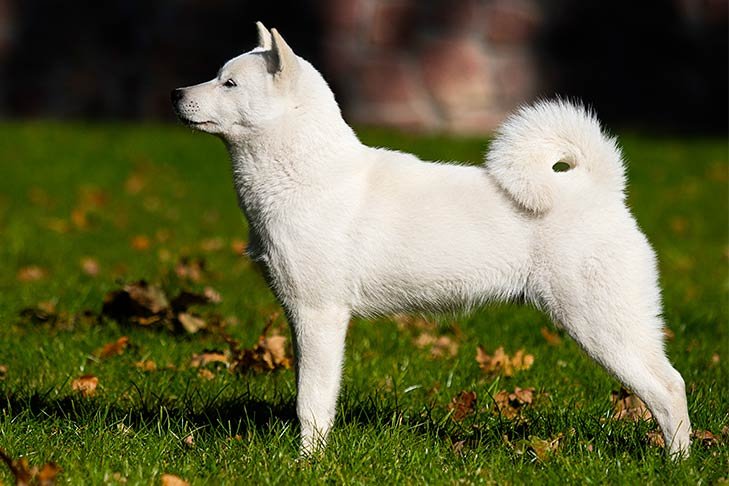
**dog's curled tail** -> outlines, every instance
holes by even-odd
[[[533,105],[521,108],[518,112],[508,118],[499,129],[486,156],[486,169],[496,181],[515,201],[528,210],[537,213],[548,212],[561,198],[588,198],[607,193],[615,193],[617,197],[624,198],[625,176],[621,153],[615,139],[604,134],[595,115],[580,105],[561,100],[537,102]]]

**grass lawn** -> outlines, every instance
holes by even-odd
[[[691,459],[677,465],[668,460],[656,443],[654,422],[617,419],[610,394],[621,387],[533,308],[496,304],[469,316],[441,318],[436,325],[424,320],[386,319],[352,322],[337,423],[327,453],[314,462],[297,462],[298,427],[294,419],[294,371],[230,371],[221,363],[192,367],[192,356],[206,350],[228,350],[219,324],[195,334],[99,317],[105,294],[143,278],[173,296],[182,289],[197,293],[209,286],[220,294],[221,302],[193,308],[206,322],[225,321],[224,332],[251,349],[269,318],[287,335],[275,301],[257,272],[239,252],[246,238],[246,224],[236,205],[225,147],[215,139],[173,126],[84,125],[28,122],[0,125],[0,447],[13,459],[24,458],[38,467],[52,460],[63,468],[57,481],[72,484],[159,484],[164,473],[174,474],[194,484],[301,483],[598,483],[715,484],[729,478],[729,335],[727,299],[729,178],[726,140],[644,138],[626,135],[621,139],[629,164],[629,204],[659,254],[667,322],[674,335],[667,343],[669,356],[686,380],[693,428],[713,434],[693,442]],[[412,151],[428,159],[478,161],[487,144],[486,140],[410,137],[383,131],[367,131],[361,134],[366,143]],[[480,368],[476,356],[479,344],[490,355],[501,345],[511,358],[521,349],[534,360],[530,368],[509,373]],[[93,374],[99,385],[91,397],[73,388],[74,379]],[[102,358],[99,348],[126,335],[129,346]],[[515,397],[497,411],[496,401],[518,387],[531,393],[527,400]],[[9,469],[0,463],[0,483],[13,483]],[[139,366],[139,362],[154,362],[154,371]]]

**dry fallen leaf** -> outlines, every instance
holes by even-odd
[[[452,419],[457,422],[462,421],[467,416],[475,412],[477,404],[477,394],[473,391],[461,391],[458,395],[454,397],[448,405],[448,409],[453,411]]]
[[[131,320],[143,325],[155,322],[158,320],[145,321],[139,319],[146,318],[158,317],[167,311],[170,305],[163,290],[144,281],[124,285],[123,289],[110,292],[106,294],[102,310],[103,314],[118,320]]]
[[[210,363],[223,363],[226,367],[230,365],[230,359],[229,355],[221,351],[212,350],[210,351],[205,351],[201,353],[193,355],[190,365],[191,367],[196,368],[206,365]]]
[[[440,358],[446,356],[453,357],[457,355],[459,345],[450,336],[439,336],[437,337],[429,333],[423,332],[414,341],[415,346],[421,349],[430,348],[430,356],[434,358]]]
[[[138,361],[134,363],[134,366],[139,369],[146,372],[152,372],[157,370],[157,366],[155,362],[151,360],[141,360],[143,361]]]
[[[97,260],[91,257],[83,257],[80,262],[83,273],[89,276],[94,277],[99,275],[100,269],[99,264]]]
[[[130,242],[130,246],[135,250],[140,251],[144,251],[150,248],[150,241],[148,237],[144,235],[137,235],[132,238]]]
[[[57,475],[62,471],[62,468],[53,462],[50,462],[45,464],[37,474],[37,482],[39,486],[51,486],[55,484]]]
[[[436,332],[437,324],[432,320],[427,319],[421,316],[416,316],[404,314],[397,314],[392,317],[400,330],[415,330]]]
[[[30,467],[26,458],[14,460],[8,456],[6,452],[0,449],[0,458],[9,468],[15,480],[16,486],[27,486],[31,484],[36,484],[40,486],[54,486],[57,476],[62,470],[57,464],[50,462],[43,465],[40,469],[37,467]]]
[[[202,280],[205,269],[205,261],[200,258],[191,259],[187,257],[182,257],[175,267],[175,273],[180,278],[189,280],[193,282],[199,282]]]
[[[103,346],[95,351],[94,355],[101,359],[110,358],[108,357],[117,356],[123,354],[126,349],[129,345],[129,339],[127,336],[123,336],[113,342],[108,343]]]
[[[534,388],[529,388],[523,389],[516,386],[513,392],[509,392],[505,390],[500,391],[493,396],[494,401],[496,404],[496,411],[500,413],[504,418],[511,419],[516,417],[524,406],[533,403],[534,395]]]
[[[83,397],[91,397],[95,395],[97,387],[99,383],[99,379],[93,375],[84,375],[80,377],[75,379],[71,382],[71,386],[72,390],[79,392]]]
[[[717,353],[713,353],[711,357],[711,366],[715,366],[719,364],[721,360],[720,355]]]
[[[192,432],[183,439],[183,443],[186,447],[190,447],[194,446],[195,443],[194,438]]]
[[[206,329],[207,325],[206,321],[199,317],[185,312],[182,312],[177,315],[177,319],[180,323],[185,331],[191,334],[196,333],[202,329]]]
[[[208,302],[212,303],[217,304],[222,302],[222,298],[219,292],[218,292],[213,288],[209,286],[206,286],[203,291],[203,295],[207,298]]]
[[[31,282],[40,280],[46,277],[47,271],[41,267],[36,265],[28,265],[30,266],[23,267],[19,269],[16,275],[17,280],[23,282]]]
[[[215,376],[210,370],[205,368],[201,368],[198,372],[198,376],[201,378],[209,381],[214,379],[216,377]]]
[[[675,337],[675,333],[669,328],[667,327],[663,327],[662,331],[664,337],[666,341],[673,341]]]
[[[700,441],[702,445],[706,447],[711,447],[719,445],[719,439],[711,432],[707,430],[694,430],[692,433],[692,438],[695,440]]]
[[[549,345],[556,346],[561,344],[562,340],[559,334],[555,333],[545,326],[540,329],[541,334]]]
[[[241,349],[239,343],[231,338],[226,336],[226,340],[228,343],[232,356],[231,370],[246,371],[252,370],[257,372],[266,371],[271,371],[282,368],[285,369],[291,369],[293,360],[288,350],[287,341],[286,337],[275,334],[271,336],[266,336],[273,323],[277,319],[278,313],[270,316],[261,334],[255,347],[251,349]]]
[[[646,420],[650,420],[652,416],[649,410],[641,399],[622,387],[618,392],[615,391],[611,392],[611,400],[614,410],[613,418],[617,420],[629,420],[633,421]]]
[[[550,459],[558,450],[564,435],[560,433],[557,436],[550,439],[542,439],[536,436],[530,436],[528,440],[523,440],[518,442],[516,449],[517,454],[522,454],[528,451],[532,451],[539,461],[544,462]]]
[[[124,184],[125,190],[129,194],[135,195],[139,193],[143,189],[146,184],[146,179],[141,173],[137,172],[132,172],[126,180]]]
[[[213,237],[205,239],[200,242],[200,249],[205,252],[216,252],[222,249],[225,245],[224,240],[220,237]]]
[[[8,369],[7,365],[1,364],[0,365],[0,380],[4,380],[7,375]]]
[[[231,243],[231,250],[237,255],[242,255],[246,252],[247,246],[247,242],[242,240],[236,239],[234,239]]]
[[[658,447],[662,448],[665,447],[665,441],[661,432],[657,430],[654,430],[647,432],[646,436],[648,440],[648,444],[651,446]]]
[[[495,350],[493,355],[489,355],[481,346],[477,347],[476,360],[483,371],[490,374],[496,374],[500,373],[507,377],[513,376],[516,372],[529,369],[533,365],[534,359],[533,355],[525,353],[523,349],[518,350],[512,357],[505,353],[503,347],[500,347]]]
[[[161,477],[161,486],[189,486],[189,483],[182,479],[177,476],[170,474],[163,474]]]

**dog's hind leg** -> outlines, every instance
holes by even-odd
[[[350,316],[349,311],[339,308],[319,309],[299,308],[288,311],[293,336],[296,361],[297,393],[297,413],[301,427],[301,456],[308,456],[323,448],[326,444],[328,433],[334,421],[342,371],[346,334]]]
[[[659,317],[660,307],[656,284],[633,273],[640,267],[618,269],[614,259],[609,270],[602,264],[597,265],[605,271],[594,273],[593,269],[580,277],[563,275],[559,283],[553,282],[547,305],[554,316],[587,353],[645,402],[662,430],[669,453],[672,457],[688,456],[691,429],[687,408],[684,380],[667,359],[663,344],[663,320]]]

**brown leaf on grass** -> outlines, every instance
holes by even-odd
[[[694,430],[692,433],[692,438],[697,441],[701,442],[704,447],[713,447],[719,445],[720,441],[718,437],[710,431],[706,430]]]
[[[62,471],[62,468],[53,462],[49,462],[42,467],[38,473],[37,478],[37,482],[39,486],[52,486],[55,484],[57,475]]]
[[[712,367],[718,365],[720,362],[721,361],[720,356],[718,353],[713,353],[711,357],[711,365]]]
[[[443,335],[437,337],[429,333],[425,332],[419,335],[414,341],[415,346],[421,349],[430,349],[430,356],[434,358],[439,358],[447,356],[452,357],[456,356],[458,351],[459,345],[451,337]]]
[[[534,399],[534,388],[529,388],[523,389],[517,386],[512,393],[505,390],[501,390],[492,397],[496,405],[496,411],[498,412],[504,417],[508,419],[512,419],[519,415],[523,407],[532,403]]]
[[[221,250],[225,245],[224,240],[220,237],[212,237],[202,240],[200,243],[200,249],[205,252],[216,252]]]
[[[203,294],[192,292],[185,290],[181,291],[170,303],[172,309],[177,312],[184,312],[192,306],[199,305],[205,305],[209,303],[218,303],[213,300],[216,296],[213,295],[209,295],[208,288],[212,292],[216,292],[207,286]]]
[[[481,346],[478,346],[476,354],[476,360],[483,371],[490,374],[502,374],[507,377],[511,377],[517,372],[528,369],[533,365],[534,359],[533,355],[525,353],[523,349],[518,350],[512,357],[505,353],[503,347],[500,347],[495,350],[493,355],[489,355]]]
[[[458,422],[462,421],[465,417],[475,412],[477,404],[477,394],[473,391],[461,391],[458,395],[454,397],[448,405],[448,409],[453,411],[452,418],[454,421]]]
[[[104,299],[102,313],[115,319],[128,319],[133,320],[141,318],[147,318],[164,313],[169,307],[169,303],[163,290],[142,280],[137,282],[125,285],[122,289],[107,293]],[[139,324],[145,324],[143,321]]]
[[[663,335],[666,341],[673,341],[675,337],[675,333],[669,328],[664,326],[662,330]]]
[[[123,336],[116,340],[116,341],[105,344],[94,352],[94,355],[101,359],[110,358],[108,357],[117,356],[123,354],[129,345],[129,339],[127,336]]]
[[[71,388],[75,391],[80,393],[84,397],[91,397],[95,395],[97,387],[99,383],[98,377],[91,375],[83,375],[78,378],[74,379],[71,383]]]
[[[205,269],[205,261],[200,258],[194,258],[182,257],[180,259],[175,267],[175,274],[181,279],[185,279],[194,282],[199,282],[202,280]]]
[[[646,433],[646,436],[648,440],[648,443],[650,446],[664,448],[665,446],[665,441],[663,436],[661,432],[657,430],[653,430]]]
[[[143,326],[163,325],[171,329],[180,329],[190,333],[195,333],[207,328],[224,325],[220,317],[215,315],[205,318],[194,314],[188,311],[191,306],[202,305],[220,302],[220,295],[208,286],[202,294],[183,290],[174,298],[170,301],[162,288],[149,284],[145,280],[125,285],[122,289],[109,292],[105,295],[102,314],[121,322],[125,321]]]
[[[192,432],[183,439],[183,443],[186,447],[190,447],[194,446],[195,443],[194,438]]]
[[[642,400],[623,387],[618,391],[611,391],[611,401],[614,410],[613,419],[620,420],[629,420],[633,421],[646,420],[650,420],[652,416],[650,412]]]
[[[243,240],[235,239],[231,242],[230,248],[237,255],[242,255],[246,252],[247,248],[247,242]]]
[[[189,483],[177,476],[170,474],[163,474],[161,477],[161,486],[189,486]]]
[[[20,268],[17,272],[16,277],[18,281],[23,282],[32,282],[41,280],[47,276],[47,270],[39,266],[35,265],[30,265]]]
[[[427,319],[421,316],[416,316],[404,314],[397,314],[391,317],[393,318],[399,330],[410,330],[429,331],[434,332],[438,325],[433,320]]]
[[[1,364],[0,365],[0,381],[4,380],[5,379],[7,375],[8,369],[7,365]]]
[[[146,372],[152,372],[157,370],[157,366],[155,362],[151,360],[142,360],[134,363],[134,366],[139,369]]]
[[[182,312],[177,315],[177,319],[185,331],[191,334],[194,334],[201,330],[206,328],[207,324],[205,320],[199,317],[185,312]]]
[[[549,345],[553,346],[557,346],[561,344],[562,340],[559,334],[555,333],[545,326],[540,329],[541,334]]]
[[[40,469],[37,467],[30,467],[26,458],[14,460],[8,456],[4,450],[0,449],[0,458],[9,468],[15,480],[16,486],[28,486],[35,483],[39,486],[52,486],[55,484],[57,475],[62,471],[62,468],[53,462],[49,462],[43,465]]]
[[[558,450],[564,435],[561,433],[554,437],[549,439],[542,439],[537,436],[530,436],[528,440],[520,440],[515,447],[515,452],[518,454],[523,454],[528,451],[532,452],[540,462],[545,462],[550,459]]]
[[[193,354],[190,364],[191,367],[196,368],[204,366],[210,363],[222,363],[227,367],[230,365],[231,361],[229,354],[222,351],[214,350],[207,350],[197,354]]]
[[[85,208],[77,207],[72,210],[70,220],[74,227],[81,230],[89,228],[89,223],[87,215],[89,211]]]
[[[94,277],[98,276],[100,272],[99,264],[97,260],[91,257],[85,257],[81,259],[80,263],[83,273],[89,276]]]
[[[207,302],[217,304],[222,302],[222,298],[219,292],[209,286],[204,287],[203,295],[207,298]]]
[[[287,337],[279,335],[274,329],[272,337],[267,335],[273,323],[277,319],[278,315],[277,313],[270,316],[259,337],[256,345],[251,349],[241,349],[239,342],[225,335],[225,338],[229,346],[232,357],[231,364],[231,370],[260,372],[265,371],[272,371],[278,369],[291,369],[293,361],[287,345]]]
[[[208,369],[203,368],[198,371],[198,376],[201,378],[209,381],[214,379],[215,375]]]
[[[52,301],[41,301],[34,307],[25,308],[20,311],[20,316],[25,319],[27,319],[35,323],[55,322],[59,317],[56,311],[56,304]]]
[[[143,189],[147,182],[145,177],[141,173],[137,172],[132,172],[129,176],[125,181],[124,184],[125,191],[129,194],[134,195],[139,193]]]
[[[151,244],[149,238],[144,235],[137,235],[132,238],[130,242],[130,246],[135,250],[139,251],[143,251],[148,250]]]

